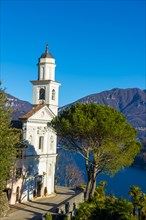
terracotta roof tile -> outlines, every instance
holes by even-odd
[[[44,106],[46,105],[44,104],[40,104],[36,106],[37,107],[32,108],[32,110],[28,112],[28,113],[24,115],[19,117],[20,121],[22,119],[27,119],[37,112],[39,110]]]

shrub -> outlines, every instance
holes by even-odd
[[[45,214],[44,218],[45,216],[45,220],[52,220],[52,215],[50,214]]]
[[[95,194],[95,195],[92,199],[80,204],[79,209],[78,209],[74,218],[74,220],[102,220],[114,220],[112,219],[121,220],[136,220],[139,218],[138,217],[133,215],[133,204],[125,199],[123,198],[119,198],[119,199],[112,195],[108,196],[105,196],[105,190],[104,188],[105,184],[101,184],[100,182],[100,185],[96,187]],[[144,207],[143,212],[143,218],[145,215],[145,206],[146,205],[144,205],[140,207]],[[143,199],[144,203],[145,204],[145,198],[143,195]]]

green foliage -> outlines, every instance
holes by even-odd
[[[140,208],[141,204],[141,199],[143,194],[141,190],[138,186],[134,186],[134,185],[130,187],[129,195],[132,197],[132,202],[134,206],[135,207]]]
[[[52,215],[47,213],[48,214],[45,214],[44,218],[45,216],[45,220],[52,220]]]
[[[45,220],[59,219],[62,220],[70,220],[70,214],[69,213],[67,214],[56,214],[52,213],[54,214],[48,213],[47,212],[44,216]]]
[[[136,220],[139,218],[138,217],[133,215],[133,207],[132,203],[123,198],[117,199],[116,197],[112,196],[105,196],[105,193],[104,186],[100,185],[96,187],[95,194],[92,200],[84,202],[85,203],[80,204],[79,209],[78,209],[74,218],[74,220],[102,220],[114,220],[112,219],[121,220]]]
[[[142,219],[145,219],[146,217],[146,194],[144,194],[138,186],[133,185],[133,186],[130,187],[129,195],[130,195],[132,199],[133,209],[133,214],[136,215],[136,210],[138,210],[139,214],[140,217],[141,215]]]
[[[102,205],[102,204],[105,200],[106,199],[105,192],[105,187],[107,184],[107,182],[105,181],[100,181],[98,186],[96,186],[94,196],[91,201],[95,203],[98,203],[99,206]]]
[[[65,214],[63,218],[63,220],[70,220],[70,214],[68,213],[69,214]]]
[[[7,98],[5,93],[4,90],[0,89],[0,199],[1,197],[2,193],[6,186],[6,181],[12,177],[13,171],[14,166],[16,162],[16,147],[18,147],[20,143],[20,131],[19,131],[16,129],[11,127],[11,119],[12,109],[8,108],[5,107],[7,102]],[[1,203],[1,199],[0,202],[0,209],[2,204]]]
[[[135,140],[136,136],[136,131],[131,125],[126,122],[125,116],[121,114],[116,110],[112,108],[102,105],[98,105],[94,103],[86,104],[82,104],[78,103],[73,105],[60,113],[59,117],[55,117],[49,125],[53,127],[57,131],[57,135],[61,138],[63,144],[67,149],[78,153],[85,159],[86,163],[86,169],[88,176],[88,181],[87,192],[92,195],[94,191],[96,183],[96,176],[100,173],[113,174],[118,171],[122,167],[130,166],[133,162],[134,158],[138,153],[140,151],[141,145],[138,141]]]
[[[84,202],[85,203],[81,203],[78,210],[77,210],[76,214],[74,218],[74,220],[86,220],[90,219],[88,220],[92,219],[91,216],[94,211],[96,206],[95,205],[94,203]]]
[[[143,219],[145,218],[146,220],[146,194],[143,194],[143,196],[141,200],[141,208]]]
[[[114,201],[109,198],[106,201],[106,209],[109,211],[107,211],[109,216],[109,220],[110,218],[113,219],[121,219],[126,220],[131,219],[131,217],[133,209],[132,204],[125,199],[124,198],[116,199],[116,197]]]

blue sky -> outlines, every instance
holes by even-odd
[[[1,0],[1,43],[0,47],[1,55],[1,78],[3,86],[7,88],[7,92],[23,100],[32,101],[32,84],[28,81],[37,79],[37,63],[40,56],[45,50],[46,43],[48,43],[50,51],[56,59],[56,81],[61,82],[59,97],[59,106],[63,106],[87,95],[115,88],[137,88],[145,89],[145,18],[145,1],[143,0],[83,0],[67,0],[53,1],[41,0],[31,1],[27,0],[23,1],[19,0]]]

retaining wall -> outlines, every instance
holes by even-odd
[[[70,199],[66,200],[67,201],[56,208],[56,213],[53,213],[49,212],[46,214],[51,214],[53,220],[66,219],[66,214],[65,216],[66,213],[68,217],[67,219],[71,219],[75,214],[77,209],[78,208],[80,203],[84,202],[84,190],[78,187],[77,189],[76,187],[76,195]],[[45,220],[44,215],[42,216],[42,220]]]

